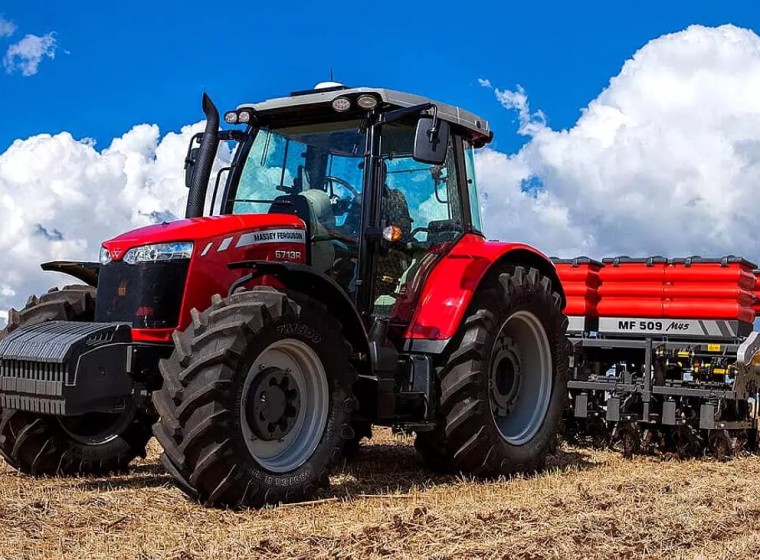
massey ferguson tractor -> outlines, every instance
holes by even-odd
[[[307,499],[329,484],[329,475],[347,446],[356,445],[377,424],[416,434],[416,447],[430,466],[489,477],[539,469],[554,444],[567,401],[568,349],[563,290],[551,260],[526,244],[486,241],[481,226],[472,151],[493,139],[487,122],[466,111],[414,95],[381,89],[331,85],[240,107],[224,115],[225,123],[239,127],[220,131],[219,113],[204,94],[205,131],[192,139],[186,159],[186,181],[189,191],[185,219],[136,229],[102,243],[98,262],[51,262],[42,269],[67,273],[83,283],[31,298],[23,311],[12,310],[0,341],[0,452],[13,467],[32,475],[104,474],[125,469],[154,434],[163,448],[161,461],[186,494],[210,506],[243,507]],[[206,196],[219,142],[237,144],[232,164],[218,172],[212,192]]]

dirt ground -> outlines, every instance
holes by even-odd
[[[515,558],[519,559],[622,558],[750,559],[760,557],[760,457],[745,457],[722,463],[707,459],[680,462],[644,457],[629,461],[612,452],[563,447],[550,470],[536,476],[488,483],[437,475],[422,468],[409,439],[382,431],[332,478],[333,485],[324,502],[239,513],[206,509],[184,498],[157,462],[158,446],[127,475],[104,479],[33,479],[17,474],[4,464],[0,468],[0,558],[72,558],[91,559],[122,558],[191,560],[205,558]]]

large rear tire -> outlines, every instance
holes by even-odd
[[[0,419],[0,453],[12,467],[32,475],[63,475],[102,474],[125,471],[132,460],[138,456],[144,457],[146,445],[151,436],[150,427],[153,417],[129,405],[124,412],[116,414],[94,413],[81,416],[61,417],[9,409],[3,410]],[[52,320],[77,321],[90,321],[94,320],[95,288],[82,285],[73,285],[60,289],[54,288],[44,295],[31,297],[22,311],[10,310],[8,326],[0,334],[0,340],[18,328]]]
[[[356,377],[348,361],[348,350],[338,323],[321,304],[306,296],[291,297],[270,287],[257,287],[249,291],[239,291],[225,299],[215,295],[210,308],[201,313],[192,310],[193,322],[184,332],[174,334],[175,350],[170,358],[159,364],[165,385],[153,396],[160,418],[153,430],[164,450],[162,460],[187,495],[207,505],[236,508],[305,500],[329,484],[329,471],[340,458],[345,444],[354,437],[350,419],[356,403],[351,390]]]
[[[447,358],[440,377],[440,420],[436,431],[418,434],[416,447],[431,466],[438,469],[450,465],[451,469],[488,477],[539,470],[554,447],[566,401],[568,361],[567,320],[561,310],[561,297],[552,288],[550,280],[535,269],[517,266],[509,269],[479,292],[462,326],[458,341]]]

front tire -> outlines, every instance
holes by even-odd
[[[546,458],[553,450],[566,403],[568,361],[566,332],[567,320],[561,312],[561,297],[552,288],[550,280],[535,269],[517,266],[503,273],[477,295],[460,331],[459,344],[448,356],[440,378],[440,420],[436,431],[418,434],[417,448],[431,466],[449,465],[455,470],[487,477],[534,471],[542,468]]]
[[[348,361],[348,352],[338,324],[318,302],[302,295],[297,300],[269,287],[237,292],[226,299],[214,296],[211,307],[202,313],[193,310],[193,323],[182,333],[175,333],[175,352],[160,365],[165,386],[153,396],[160,418],[153,431],[164,449],[162,460],[185,493],[207,505],[236,508],[305,500],[329,484],[329,471],[340,458],[345,443],[354,437],[350,419],[356,403],[351,390],[355,377]]]
[[[147,443],[151,436],[150,426],[154,418],[130,405],[124,412],[116,414],[92,413],[81,416],[60,417],[10,409],[3,410],[0,419],[0,453],[12,467],[32,475],[62,475],[105,474],[125,471],[136,456],[145,457]],[[54,288],[41,297],[32,296],[22,311],[10,310],[8,326],[0,334],[0,340],[19,328],[51,320],[74,321],[90,321],[94,320],[95,288],[82,285],[73,285],[60,289]]]

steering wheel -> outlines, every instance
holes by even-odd
[[[423,232],[427,233],[431,232],[429,227],[417,227],[413,229],[409,235],[410,238],[414,238],[417,233]]]
[[[328,184],[326,183],[330,182],[334,182],[344,187],[352,193],[355,197],[359,197],[360,195],[359,191],[349,183],[343,179],[338,177],[332,176],[325,176],[320,180],[320,185]]]
[[[430,243],[428,239],[424,241],[420,241],[416,239],[415,234],[424,232],[429,234],[431,228],[427,227],[417,227],[412,230],[408,236],[405,241],[407,249],[415,251],[425,251],[431,247]]]

